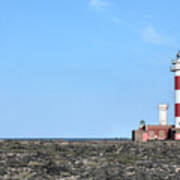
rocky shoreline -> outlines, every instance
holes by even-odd
[[[79,180],[154,180],[164,180],[162,179],[176,180],[180,180],[180,142],[171,141],[161,142],[156,142],[140,143],[129,141],[110,141],[106,140],[102,141],[72,141],[50,140],[0,140],[0,180],[17,180],[21,179],[26,180]]]

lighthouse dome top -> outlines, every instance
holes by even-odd
[[[178,51],[177,56],[177,58],[180,58],[180,51]]]

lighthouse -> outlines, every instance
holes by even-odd
[[[180,140],[180,50],[177,54],[176,60],[172,60],[173,67],[171,67],[171,72],[174,72],[174,80],[175,96],[175,138],[176,140]]]
[[[155,140],[180,140],[180,51],[179,51],[176,56],[176,59],[172,61],[173,66],[170,68],[171,72],[174,72],[174,82],[175,106],[175,110],[174,114],[175,118],[175,124],[168,124],[168,104],[159,104],[158,109],[159,107],[159,123],[158,125],[154,124],[145,124],[145,122],[144,120],[142,124],[141,122],[138,130],[133,130],[132,133],[132,140],[136,141],[145,142]]]

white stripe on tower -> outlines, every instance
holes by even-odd
[[[175,71],[175,76],[180,76],[180,71]],[[175,66],[178,67],[178,65]],[[180,68],[180,67],[179,66],[179,68]]]
[[[180,90],[176,90],[175,93],[175,104],[180,104]]]
[[[179,129],[180,125],[179,127],[180,117],[175,117],[176,123],[175,125],[177,129],[178,127]]]

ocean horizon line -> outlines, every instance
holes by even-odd
[[[21,137],[23,138],[15,137],[10,137],[12,138],[6,137],[8,138],[0,138],[0,140],[55,140],[70,141],[84,141],[88,140],[93,141],[93,140],[95,141],[100,140],[98,141],[109,140],[113,141],[124,140],[132,140],[129,138],[115,138],[117,137],[113,138],[97,138],[99,137],[95,138],[60,138],[62,137],[58,138],[58,137],[53,138],[49,137],[51,138],[45,137],[46,138],[40,137],[29,137],[25,138]]]

